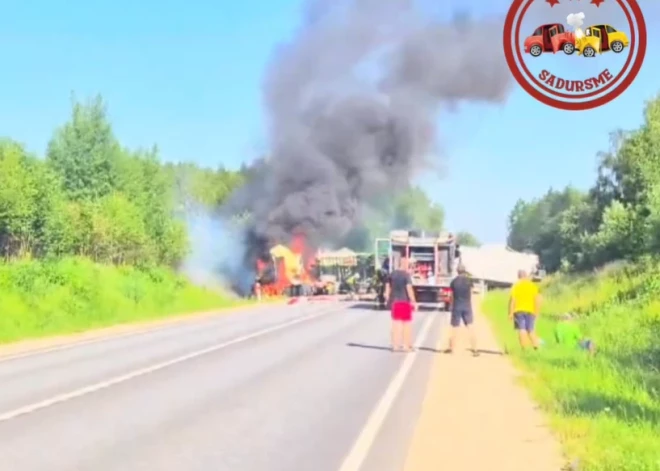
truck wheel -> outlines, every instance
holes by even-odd
[[[624,49],[624,44],[620,41],[615,41],[611,43],[610,47],[613,52],[617,53],[621,53]]]
[[[575,46],[573,43],[567,42],[565,42],[562,48],[565,54],[570,55],[572,55],[575,51]]]
[[[530,49],[530,54],[534,57],[539,57],[543,52],[542,47],[539,45],[532,45]]]
[[[583,51],[583,56],[586,57],[590,58],[595,56],[596,54],[596,52],[594,48],[590,46],[587,46]]]

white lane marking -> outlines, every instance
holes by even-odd
[[[92,393],[166,368],[243,342],[275,332],[300,323],[324,316],[343,309],[343,307],[317,312],[236,338],[229,341],[200,350],[163,362],[103,381],[63,394],[0,414],[0,422],[8,421],[22,415],[28,414],[51,406],[60,403]]]
[[[175,329],[179,327],[193,325],[207,321],[214,321],[232,316],[244,310],[239,311],[225,312],[219,310],[215,313],[199,318],[195,319],[194,316],[188,319],[182,318],[169,322],[164,318],[165,324],[160,325],[148,326],[138,329],[126,332],[110,333],[96,337],[63,343],[47,347],[33,349],[13,354],[0,355],[0,363],[2,363],[43,354],[62,351],[92,344],[124,339],[145,334],[158,333],[171,329]],[[278,306],[284,304],[279,302],[268,305],[255,305],[254,307],[258,310],[272,306]]]
[[[368,455],[386,418],[394,403],[412,367],[417,356],[419,347],[426,339],[435,316],[428,316],[419,333],[414,352],[408,353],[397,373],[388,386],[380,401],[370,416],[353,446],[350,452],[345,459],[339,471],[359,471]]]

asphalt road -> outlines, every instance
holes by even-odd
[[[423,397],[429,368],[435,352],[423,349],[411,354],[388,352],[388,314],[365,305],[326,301],[286,306],[264,306],[247,311],[165,327],[146,333],[127,335],[0,361],[0,469],[10,471],[131,471],[135,470],[164,471],[401,471]],[[442,313],[418,313],[414,325],[425,347],[434,347]]]

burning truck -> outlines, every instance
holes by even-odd
[[[261,295],[270,296],[301,296],[309,294],[313,281],[310,274],[314,259],[308,256],[303,236],[295,236],[289,246],[282,244],[276,244],[256,258],[256,277],[255,290],[259,290]]]
[[[260,290],[260,295],[271,296],[284,296],[331,295],[337,293],[339,281],[349,278],[349,274],[356,271],[357,261],[357,255],[352,251],[346,248],[336,251],[323,250],[311,251],[306,245],[302,236],[293,237],[290,247],[280,243],[272,246],[264,255],[256,260],[256,266],[257,280],[254,288]]]

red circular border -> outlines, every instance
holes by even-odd
[[[626,6],[624,0],[616,0],[619,4],[624,12],[630,28],[631,36],[630,45],[625,64],[615,77],[601,88],[590,92],[577,95],[573,94],[561,93],[546,86],[534,76],[528,68],[524,60],[521,52],[521,48],[515,48],[516,56],[521,67],[527,76],[527,80],[531,81],[544,91],[549,94],[562,98],[573,99],[587,98],[601,94],[614,86],[620,78],[626,74],[633,58],[637,41],[633,20]],[[532,5],[533,1],[528,1],[522,9],[515,26],[514,40],[515,44],[520,44],[520,31],[521,25],[527,10]]]
[[[513,0],[505,21],[503,36],[503,43],[506,60],[512,74],[516,80],[526,92],[539,101],[555,108],[571,111],[580,111],[592,109],[605,105],[619,96],[630,86],[640,71],[644,61],[647,45],[647,30],[643,14],[636,0],[625,0],[632,11],[639,33],[638,45],[639,49],[629,73],[615,88],[608,93],[592,100],[580,102],[570,102],[556,99],[546,95],[536,88],[526,79],[515,60],[513,41],[514,24],[516,16],[523,6],[530,4],[535,0]],[[519,54],[519,43],[515,44]],[[618,0],[620,4],[624,0]],[[616,79],[611,82],[615,83]]]

